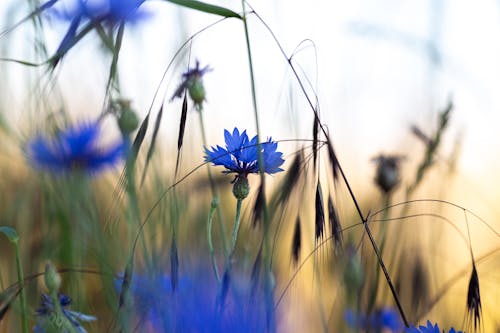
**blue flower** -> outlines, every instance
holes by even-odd
[[[68,332],[64,328],[62,321],[56,317],[55,309],[52,298],[46,294],[42,294],[42,297],[40,306],[36,311],[36,315],[38,316],[37,323],[33,328],[33,333],[41,333],[52,332],[54,328],[58,328],[63,333]],[[62,312],[68,323],[79,333],[85,333],[87,332],[80,323],[80,321],[87,322],[96,320],[96,317],[69,310],[67,308],[71,303],[71,299],[68,295],[60,294],[58,296]]]
[[[215,165],[220,165],[228,169],[222,172],[226,173],[236,173],[238,177],[246,177],[249,173],[259,173],[257,136],[254,136],[250,141],[245,130],[241,134],[236,127],[231,135],[230,131],[225,130],[225,135],[226,149],[218,145],[209,149],[205,147],[205,162],[211,162]],[[262,158],[264,166],[264,173],[273,174],[284,170],[279,167],[284,163],[281,152],[277,152],[277,142],[272,141],[271,137],[267,141],[260,144],[262,154]]]
[[[126,22],[131,24],[135,24],[150,17],[151,13],[139,8],[146,0],[92,0],[88,1],[76,0],[76,4],[74,3],[69,5],[70,10],[56,11],[54,12],[56,16],[64,20],[73,21],[77,20],[79,24],[80,19],[87,19],[97,23],[102,23],[111,27],[112,27],[121,22]]]
[[[211,272],[208,268],[194,272],[189,275],[181,275],[176,290],[172,290],[170,278],[168,274],[155,273],[148,275],[137,274],[133,276],[130,288],[131,299],[133,303],[133,309],[136,316],[138,331],[149,332],[220,333],[229,333],[236,332],[243,333],[264,332],[266,327],[266,320],[264,298],[258,293],[251,293],[250,282],[246,279],[233,276],[233,284],[227,295],[224,309],[218,308],[218,286],[214,279],[210,279]],[[121,287],[121,280],[116,284]]]
[[[430,321],[427,321],[426,326],[424,326],[420,325],[418,328],[415,326],[410,327],[405,330],[405,333],[439,333],[441,332],[437,323],[433,325]],[[453,328],[452,328],[447,332],[450,333],[462,333],[462,331],[457,331]]]
[[[367,316],[362,314],[357,314],[349,310],[345,314],[345,319],[349,326],[355,329],[360,329],[365,330],[369,332],[380,332],[384,330],[388,330],[394,333],[398,333],[402,331],[404,327],[403,323],[398,312],[393,309],[389,308],[382,308]]]
[[[54,138],[48,138],[41,136],[37,136],[30,141],[27,146],[27,153],[29,158],[37,168],[49,171],[54,173],[67,172],[75,170],[93,173],[99,171],[108,166],[113,166],[124,157],[126,148],[123,142],[116,143],[106,148],[98,147],[98,140],[100,129],[98,121],[91,123],[83,123],[59,132]]]

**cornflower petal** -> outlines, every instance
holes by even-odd
[[[426,326],[420,325],[418,328],[414,326],[410,327],[405,330],[405,333],[439,333],[441,332],[439,327],[437,323],[433,325],[428,319]],[[462,333],[462,331],[457,331],[453,328],[452,328],[447,332],[450,333]]]
[[[97,318],[93,316],[84,314],[74,311],[68,310],[67,307],[71,304],[71,300],[68,296],[63,294],[59,294],[58,297],[62,312],[71,325],[77,332],[81,333],[85,333],[87,332],[83,327],[80,322],[80,321],[84,322],[95,321]],[[51,297],[46,294],[42,294],[40,306],[36,311],[36,315],[38,316],[37,323],[33,328],[34,333],[46,333],[46,325],[51,322],[52,316],[56,310]]]

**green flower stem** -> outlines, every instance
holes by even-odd
[[[129,240],[132,245],[133,241],[131,231],[135,223],[140,227],[140,208],[139,208],[135,182],[135,176],[134,172],[135,168],[135,161],[133,149],[134,149],[129,138],[124,138],[126,141],[130,152],[127,158],[125,170],[126,174],[126,190],[128,197],[129,209],[128,213],[129,229]],[[145,260],[149,268],[153,267],[148,254],[144,232],[140,232],[141,242],[143,248]]]
[[[222,243],[222,247],[224,255],[227,256],[227,247],[226,230],[224,222],[223,224],[222,214],[219,203],[220,202],[219,197],[218,189],[213,178],[210,165],[207,162],[207,171],[211,188],[213,199],[212,204],[216,203],[216,208],[217,220],[219,227],[221,235]],[[207,148],[207,144],[205,128],[203,114],[203,110],[201,107],[198,111],[202,136],[203,146]]]
[[[22,333],[29,333],[29,324],[27,315],[26,300],[25,292],[24,287],[24,276],[22,267],[21,260],[19,245],[18,240],[14,241],[16,261],[17,273],[18,277],[18,281],[20,288],[20,303],[21,309]]]
[[[235,217],[234,225],[232,234],[230,251],[229,252],[229,260],[231,260],[233,254],[236,246],[236,243],[240,225],[240,218],[242,202],[244,200],[240,199],[237,199],[237,203]]]
[[[73,325],[64,314],[61,307],[59,300],[58,294],[58,290],[56,289],[50,292],[51,299],[54,305],[54,312],[50,316],[49,321],[50,319],[50,329],[48,329],[48,332],[54,332],[58,331],[59,332],[78,333],[78,332]]]
[[[216,202],[216,198],[214,196],[211,206],[208,218],[207,229],[207,237],[210,254],[214,274],[218,282],[220,283],[220,277],[217,266],[216,259],[214,254],[214,250],[212,238],[212,232],[213,216],[217,206],[218,208],[218,202]]]
[[[274,332],[274,296],[273,296],[275,284],[272,272],[270,251],[271,247],[270,240],[270,222],[267,204],[264,198],[262,207],[264,230],[263,252],[264,280],[264,290],[266,301],[266,312],[268,316],[267,321],[269,331]],[[252,99],[257,135],[258,158],[259,168],[259,172],[261,180],[261,185],[265,194],[265,171],[262,153],[260,136],[260,129],[256,94],[254,72],[247,20],[245,0],[242,0],[243,15],[242,19],[244,26],[246,44],[250,76]]]

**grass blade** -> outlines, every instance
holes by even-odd
[[[242,17],[237,13],[233,11],[226,8],[221,7],[194,0],[164,0],[184,7],[196,10],[211,14],[213,14],[225,17],[232,17],[242,19]]]

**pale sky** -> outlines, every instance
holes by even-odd
[[[498,130],[500,102],[497,97],[500,86],[500,7],[498,1],[432,0],[427,1],[407,0],[310,1],[282,0],[249,2],[275,33],[288,55],[305,39],[313,41],[304,43],[294,59],[302,78],[307,77],[318,93],[322,119],[331,132],[341,159],[360,184],[372,180],[373,172],[372,157],[381,152],[405,154],[415,163],[420,157],[420,143],[409,133],[409,125],[416,124],[429,131],[435,126],[437,111],[445,107],[451,96],[455,105],[443,155],[448,154],[457,136],[462,135],[462,152],[458,171],[473,182],[479,192],[492,187],[492,179],[500,179],[494,172],[500,167],[496,152],[500,145],[500,135]],[[119,66],[123,92],[144,115],[165,68],[176,50],[191,34],[217,20],[216,16],[181,8],[163,1],[146,1],[143,8],[154,14],[152,19],[127,30]],[[192,44],[191,59],[199,59],[202,65],[209,64],[214,70],[205,76],[208,103],[205,110],[208,131],[216,144],[222,137],[223,129],[237,126],[253,133],[255,129],[249,85],[248,69],[242,24],[239,20],[229,19],[199,35]],[[274,41],[256,17],[250,17],[249,23],[255,66],[258,99],[263,135],[279,139],[311,137],[312,114]],[[87,36],[82,43],[70,51],[59,72],[61,87],[71,112],[98,114],[102,105],[103,89],[110,61],[109,57],[103,58],[96,36]],[[29,60],[30,27],[29,23],[13,34],[15,43],[4,37],[0,41],[1,48],[10,47],[10,55]],[[23,108],[20,78],[31,71],[18,65],[7,64],[9,78],[19,83],[7,87],[14,110]],[[167,134],[177,129],[179,102],[168,104],[165,119],[165,141],[173,144],[176,136]],[[54,51],[63,35],[68,23],[53,22],[47,26],[48,51]],[[180,66],[169,72],[159,94],[171,96],[186,65],[185,59]],[[0,12],[3,18],[8,8],[13,8],[10,18],[21,17],[27,13],[26,4],[18,5],[18,0],[3,0],[0,5]],[[212,1],[212,3],[241,11],[240,1]],[[2,29],[10,24],[2,19]],[[197,126],[196,119],[192,116],[193,126]]]

